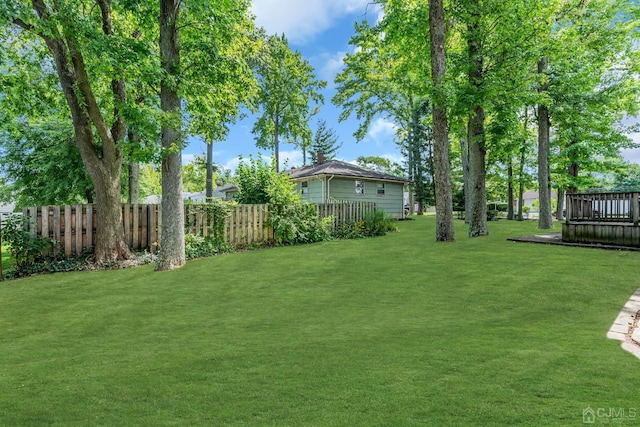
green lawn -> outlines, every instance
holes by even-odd
[[[639,253],[506,242],[506,237],[535,233],[536,223],[491,222],[489,237],[468,239],[463,222],[457,221],[457,242],[446,244],[434,242],[434,217],[399,223],[400,231],[386,237],[261,250],[192,261],[180,270],[156,274],[151,266],[127,270],[50,275],[5,282],[0,287],[0,426],[62,425],[212,425],[421,426],[582,425],[584,408],[636,411],[640,422],[640,360],[620,348],[620,343],[606,338],[606,332],[629,297],[638,287]]]
[[[11,256],[9,251],[9,247],[3,245],[1,249],[2,253],[1,261],[2,263],[2,267],[3,271],[5,271],[10,268],[12,264],[11,261]]]

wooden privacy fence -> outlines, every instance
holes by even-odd
[[[90,248],[95,245],[96,225],[96,211],[94,205],[69,205],[57,206],[28,207],[23,209],[23,215],[29,219],[29,232],[52,239],[54,251],[64,250],[65,258],[77,257],[84,249]],[[243,246],[255,243],[271,243],[274,239],[273,230],[267,223],[270,206],[241,204],[232,207],[223,227],[224,241],[235,246]],[[160,241],[162,219],[160,205],[154,204],[123,204],[123,225],[126,243],[134,250],[148,250],[155,253]],[[319,218],[334,216],[333,228],[348,222],[362,220],[365,215],[376,210],[376,204],[365,202],[336,202],[316,205]],[[216,218],[209,214],[205,204],[185,204],[185,232],[198,235],[215,237],[220,224],[215,224]]]
[[[373,214],[377,208],[376,202],[356,202],[344,201],[342,202],[316,204],[316,208],[319,218],[323,218],[333,216],[334,218],[333,225],[333,229],[343,225],[349,221],[360,221],[368,214]]]

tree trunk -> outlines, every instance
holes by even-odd
[[[524,173],[526,157],[527,140],[528,126],[528,106],[525,106],[524,113],[524,121],[523,126],[524,130],[523,134],[524,136],[521,144],[520,151],[519,167],[518,176],[519,181],[518,196],[518,210],[517,217],[518,221],[523,221],[524,187],[525,180]]]
[[[469,224],[470,201],[469,173],[469,165],[468,144],[467,140],[468,135],[460,139],[461,157],[461,163],[463,175],[464,208],[464,218],[465,224]]]
[[[278,133],[279,120],[277,116],[276,116],[274,124],[274,153],[276,165],[276,172],[279,172],[279,131]]]
[[[486,186],[485,181],[486,176],[485,161],[484,136],[484,109],[477,105],[469,122],[469,173],[470,200],[469,225],[469,237],[475,237],[488,235],[487,214]]]
[[[169,123],[162,126],[162,147],[168,150],[162,161],[162,226],[160,258],[156,270],[170,270],[183,266],[185,262],[184,219],[184,204],[182,196],[182,157],[181,153],[182,141],[181,129],[172,127]],[[179,9],[181,0],[161,0],[159,21],[160,27],[160,52],[162,65],[168,76],[178,77],[180,58],[178,24]],[[181,112],[180,100],[177,87],[166,79],[161,82],[161,110],[173,116],[180,122]]]
[[[563,210],[564,212],[564,202],[565,194],[564,190],[560,189],[557,189],[557,197],[556,216],[556,220],[560,220],[564,219]]]
[[[140,202],[139,197],[139,186],[140,166],[138,162],[131,161],[128,165],[128,203],[133,204]]]
[[[573,162],[569,165],[568,171],[569,175],[571,178],[571,183],[568,188],[567,191],[570,193],[578,193],[579,190],[577,184],[577,179],[579,175],[580,167],[577,163]]]
[[[553,228],[553,224],[551,208],[551,188],[549,158],[550,148],[550,124],[548,106],[544,103],[538,104],[538,177],[539,199],[539,212],[538,229],[549,229]],[[544,57],[538,62],[538,74],[544,74],[548,68],[548,59]],[[542,93],[548,91],[548,85],[544,82],[540,87],[539,91]]]
[[[140,165],[131,158],[134,157],[130,155],[128,166],[128,203],[131,204],[139,203],[139,181]],[[132,142],[139,145],[140,143],[140,136],[137,132],[129,131],[128,139]]]
[[[433,123],[433,155],[435,190],[436,214],[436,241],[454,241],[453,209],[449,159],[448,127],[446,109],[446,101],[443,88],[443,81],[446,69],[445,60],[444,35],[444,16],[442,0],[430,0],[429,7],[431,58],[431,65],[432,77],[436,94],[432,111]]]
[[[486,198],[485,131],[484,126],[485,114],[484,109],[476,99],[476,104],[473,108],[468,127],[469,161],[470,214],[469,219],[469,237],[475,237],[488,235]],[[479,35],[479,18],[477,14],[472,17],[473,21],[469,24],[468,45],[468,53],[470,66],[468,75],[469,83],[476,93],[481,93],[484,80],[483,59],[481,52],[481,39]]]
[[[514,220],[514,209],[513,205],[514,199],[513,176],[513,164],[511,154],[508,163],[508,182],[507,197],[508,201],[507,212],[507,220]]]
[[[207,150],[206,173],[206,197],[205,199],[207,203],[212,202],[213,196],[213,141],[207,141]]]

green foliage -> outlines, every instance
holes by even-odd
[[[255,67],[258,76],[259,90],[256,102],[262,112],[253,127],[252,131],[256,136],[256,145],[261,148],[274,149],[277,155],[280,139],[284,138],[303,147],[308,147],[311,142],[311,131],[308,124],[309,118],[317,112],[318,106],[324,102],[324,97],[319,91],[326,86],[326,82],[316,79],[313,68],[298,52],[291,52],[286,37],[282,36],[263,36],[263,48],[256,58]],[[312,103],[317,105],[312,109]]]
[[[401,165],[386,158],[378,156],[360,156],[356,159],[356,163],[362,167],[372,170],[391,175],[400,177],[404,177],[405,175]]]
[[[321,221],[319,219],[314,205],[300,202],[295,204],[278,206],[272,205],[269,212],[268,224],[273,227],[275,240],[277,244],[297,244],[310,243],[327,240],[331,237],[329,228],[332,218],[326,218]]]
[[[29,218],[19,214],[5,214],[2,218],[2,242],[9,245],[9,249],[12,257],[15,263],[15,275],[23,275],[32,265],[45,260],[44,250],[51,248],[51,242],[47,239],[40,236],[35,236],[28,232],[29,224]]]
[[[0,169],[8,182],[7,191],[2,195],[5,201],[14,200],[18,206],[60,205],[93,202],[93,185],[84,167],[74,136],[73,128],[69,122],[54,120],[35,120],[24,120],[0,130],[0,144],[3,154],[0,160]]]
[[[195,210],[195,215],[202,215],[206,216],[206,221],[208,225],[209,238],[213,239],[214,243],[218,245],[224,245],[224,233],[226,220],[231,212],[231,208],[235,204],[224,201],[216,200],[210,203],[200,203],[188,204],[186,207],[187,211],[185,227],[188,229],[196,224],[189,223],[191,209]]]
[[[221,242],[219,239],[211,237],[206,237],[199,235],[194,235],[188,232],[185,236],[185,255],[186,259],[192,259],[211,256],[224,253],[230,253],[234,251],[233,246],[227,243]]]
[[[332,236],[339,239],[346,239],[384,236],[388,232],[397,230],[396,221],[394,218],[386,214],[383,209],[378,209],[374,212],[367,213],[361,221],[348,221],[336,228]]]
[[[319,120],[317,129],[310,147],[309,150],[311,157],[312,164],[316,164],[318,160],[317,156],[319,152],[322,152],[326,161],[335,158],[337,151],[342,145],[334,129],[328,128],[325,120]]]
[[[260,154],[256,160],[251,155],[248,163],[245,163],[243,157],[240,158],[240,162],[236,170],[236,180],[238,187],[238,192],[235,197],[236,202],[240,204],[262,204],[269,203],[269,199],[268,188],[272,183],[276,175],[275,168],[275,161],[270,165],[264,162]]]

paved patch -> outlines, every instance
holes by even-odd
[[[640,251],[640,248],[636,247],[630,247],[606,244],[589,243],[591,244],[583,243],[571,243],[562,241],[562,233],[558,232],[552,232],[554,233],[549,233],[517,237],[507,238],[508,241],[545,244],[590,248],[613,250],[636,251]]]
[[[640,289],[638,289],[630,298],[621,311],[607,334],[607,338],[618,340],[622,342],[621,346],[625,350],[630,352],[640,359],[640,330],[639,326],[640,314]]]

